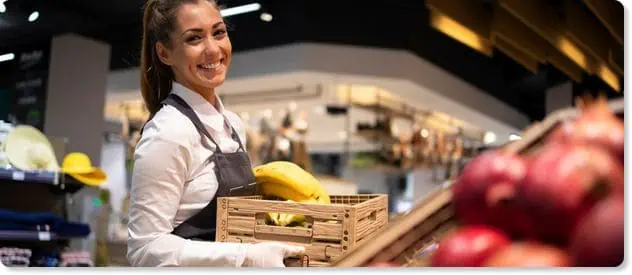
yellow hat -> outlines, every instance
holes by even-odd
[[[36,128],[28,125],[19,125],[9,132],[4,143],[4,150],[6,157],[11,165],[19,169],[27,171],[44,169],[47,170],[57,170],[59,166],[55,156],[54,150],[50,142],[45,135]]]
[[[85,184],[95,186],[101,185],[107,178],[106,173],[101,169],[97,167],[93,167],[90,158],[86,154],[79,152],[73,152],[65,155],[60,171],[69,175],[79,181]]]

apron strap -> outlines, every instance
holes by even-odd
[[[239,146],[238,150],[240,149],[243,151],[241,152],[246,152],[246,151],[243,145],[239,136],[231,124],[230,128],[231,126],[232,133],[231,137],[237,142],[238,142]],[[228,120],[225,116],[225,119],[228,123]]]
[[[194,125],[198,130],[201,133],[210,139],[211,141],[216,147],[217,152],[222,153],[220,147],[216,141],[214,140],[192,108],[180,97],[172,93],[163,101],[163,104],[171,105],[177,109],[183,114],[189,118],[189,119]]]

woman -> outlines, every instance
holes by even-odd
[[[214,242],[217,197],[254,194],[255,184],[250,162],[244,148],[244,124],[235,114],[224,109],[215,89],[224,82],[231,59],[231,44],[218,7],[213,0],[149,0],[145,6],[141,63],[141,91],[146,105],[151,114],[135,151],[128,230],[129,236],[127,257],[133,266],[233,266],[282,267],[284,258],[302,253],[305,248],[274,242],[251,244]]]

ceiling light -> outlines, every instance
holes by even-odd
[[[261,13],[260,18],[263,21],[268,22],[272,21],[273,17],[271,14],[264,12],[265,13]]]
[[[516,134],[510,134],[509,136],[509,140],[512,141],[520,140],[521,138],[522,137]]]
[[[39,16],[39,12],[37,11],[32,12],[29,16],[28,19],[29,22],[33,22],[37,20]]]
[[[483,140],[485,144],[490,144],[495,142],[496,140],[496,135],[492,132],[486,132],[484,136]]]
[[[285,138],[281,138],[278,142],[278,144],[277,145],[280,150],[285,151],[289,149],[291,145],[291,141]]]
[[[314,107],[313,112],[318,115],[325,115],[327,111],[325,106],[323,105],[318,106]]]
[[[6,6],[4,5],[5,4],[0,2],[0,13],[2,13],[6,12]]]
[[[289,110],[293,112],[294,111],[297,109],[297,103],[294,101],[290,101],[288,105]]]
[[[14,59],[15,57],[16,56],[12,53],[6,53],[8,54],[4,54],[0,55],[0,62],[9,61]]]
[[[436,12],[431,12],[430,25],[434,28],[446,35],[470,47],[471,48],[489,56],[492,56],[493,48],[490,42],[484,37],[475,32],[471,29],[455,20],[443,14]]]
[[[259,3],[251,3],[253,4],[249,4],[230,8],[228,8],[221,10],[221,15],[224,17],[228,17],[234,15],[240,14],[257,11],[262,7]]]
[[[420,132],[420,133],[423,138],[427,138],[429,135],[429,131],[426,129],[422,129]]]

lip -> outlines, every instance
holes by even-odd
[[[197,64],[197,66],[199,69],[208,70],[215,70],[219,69],[222,64],[223,66],[225,62],[225,58],[221,58],[221,59],[214,61]],[[209,64],[212,66],[211,68],[205,67],[204,66]]]

